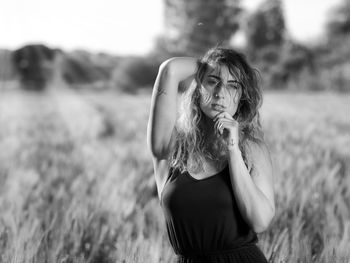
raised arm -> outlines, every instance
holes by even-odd
[[[147,143],[154,157],[160,160],[162,159],[166,159],[170,151],[172,135],[176,119],[177,105],[177,99],[179,83],[184,80],[195,74],[197,68],[196,59],[188,57],[175,57],[177,58],[172,58],[162,63],[159,70],[153,89],[149,120],[147,130]]]

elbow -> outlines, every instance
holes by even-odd
[[[163,75],[167,76],[168,77],[175,77],[177,80],[180,76],[180,79],[182,79],[182,74],[184,66],[186,68],[188,67],[186,61],[185,63],[186,58],[182,57],[172,57],[162,62],[159,68],[159,72]]]
[[[264,211],[266,212],[261,216],[260,215],[259,220],[256,220],[256,221],[252,226],[253,231],[256,233],[261,233],[267,230],[269,226],[275,215],[275,208],[273,207],[271,207],[268,212]]]
[[[160,67],[159,68],[159,73],[160,71],[163,75],[166,74],[172,74],[174,70],[174,66],[173,65],[177,58],[175,57],[171,58],[170,58],[161,63]]]

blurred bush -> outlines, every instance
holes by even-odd
[[[288,86],[288,82],[299,78],[301,73],[306,74],[311,74],[315,73],[314,56],[312,51],[305,46],[289,41],[283,44],[282,46],[270,45],[260,49],[255,55],[253,63],[259,70],[264,83],[265,88],[270,89],[286,89]]]
[[[52,75],[52,63],[54,59],[55,55],[55,50],[41,44],[35,44],[31,45],[27,45],[19,49],[15,50],[12,54],[12,59],[13,65],[20,77],[21,84],[22,88],[32,90],[43,90],[47,82],[51,79]]]
[[[153,86],[154,81],[155,81],[159,66],[159,62],[157,58],[153,56],[147,56],[145,57],[132,57],[124,58],[117,68],[115,68],[112,74],[112,80],[113,86],[117,89],[131,93],[135,93],[138,89]]]
[[[63,53],[61,64],[61,73],[64,80],[69,84],[88,84],[100,81],[106,81],[110,79],[112,70],[118,65],[119,58],[114,56],[101,53],[95,54],[86,51],[78,50],[70,53]]]
[[[11,80],[15,79],[16,75],[15,70],[12,64],[12,53],[10,50],[2,49],[0,51],[0,80],[5,80],[3,81]]]
[[[27,45],[13,52],[10,56],[22,83],[22,87],[26,89],[39,90],[43,90],[48,82],[58,78],[72,88],[101,90],[110,88],[133,93],[142,88],[152,86],[155,80],[158,70],[159,65],[165,56],[159,52],[143,57],[123,57],[100,53],[95,54],[82,50],[78,50],[71,52],[66,52],[56,49],[52,49],[43,45]],[[5,58],[6,52],[0,52],[0,70],[6,63]],[[6,72],[7,78],[11,76],[10,72]]]

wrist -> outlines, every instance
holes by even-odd
[[[237,146],[229,146],[228,149],[229,153],[236,153],[241,154],[241,151],[239,147]]]
[[[227,145],[229,152],[236,152],[240,153],[241,152],[239,147],[238,144],[239,143],[237,143],[232,139],[230,139],[228,145]]]

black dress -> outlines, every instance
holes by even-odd
[[[170,242],[177,256],[177,263],[267,263],[266,258],[256,244],[258,240],[256,233],[251,230],[242,217],[234,197],[229,174],[228,164],[223,171],[201,180],[195,179],[187,172],[182,173],[177,169],[170,168],[168,177],[161,195],[160,204],[164,214],[167,231]]]

